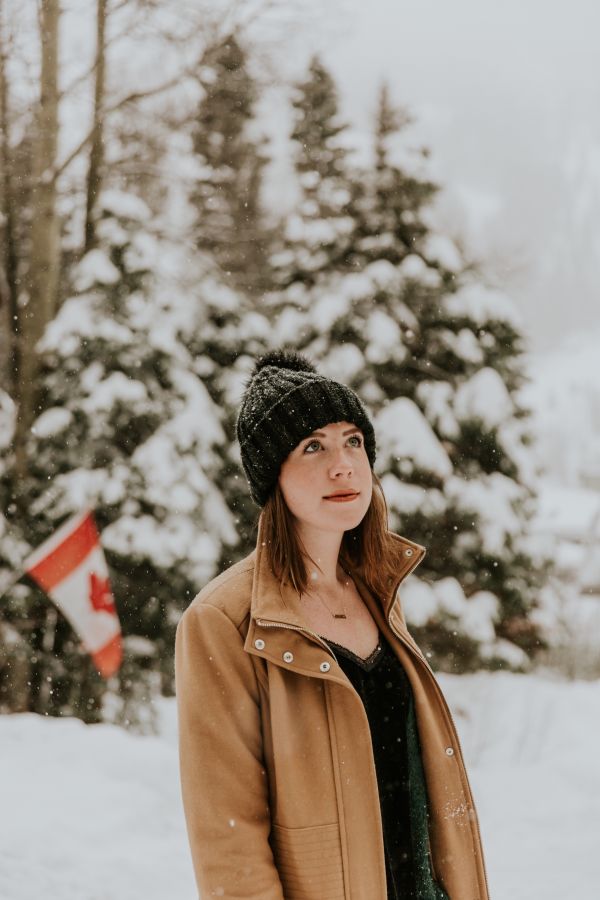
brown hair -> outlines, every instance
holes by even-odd
[[[402,548],[389,534],[387,505],[379,478],[372,472],[373,488],[371,502],[361,522],[355,528],[344,533],[340,547],[339,560],[341,565],[354,568],[374,595],[380,598],[386,597],[392,585],[402,559]],[[276,578],[282,583],[291,583],[299,593],[305,592],[308,582],[308,575],[301,551],[301,542],[297,534],[294,517],[287,505],[278,482],[266,502],[259,517],[264,528],[267,557]]]

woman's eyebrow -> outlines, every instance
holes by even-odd
[[[360,428],[353,428],[343,432],[342,435],[345,436],[354,433],[360,432]],[[324,437],[328,436],[325,433],[316,431],[307,437],[319,436]]]

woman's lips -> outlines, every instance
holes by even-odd
[[[360,495],[357,493],[349,495],[342,495],[327,497],[323,498],[329,501],[336,502],[349,502],[356,499]]]

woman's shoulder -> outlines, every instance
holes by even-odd
[[[197,594],[184,612],[185,617],[197,615],[203,608],[208,606],[218,609],[228,617],[237,629],[249,615],[254,577],[256,549],[250,554],[227,568],[210,580]]]

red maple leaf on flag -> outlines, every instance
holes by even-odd
[[[89,576],[89,597],[94,610],[99,611],[106,611],[115,614],[116,612],[114,601],[110,588],[109,579],[98,576],[95,572],[91,572]]]

